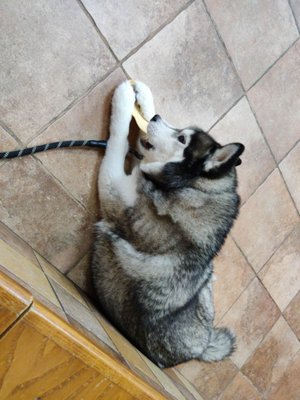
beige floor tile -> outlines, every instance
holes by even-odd
[[[284,316],[290,326],[300,341],[300,290],[295,297],[293,299],[284,312]]]
[[[62,1],[56,0],[41,0],[33,5],[29,2],[23,1],[19,3],[12,1],[6,0],[1,2],[0,11],[0,23],[2,30],[6,34],[1,36],[0,44],[1,52],[1,82],[0,117],[5,123],[22,141],[26,141],[44,125],[58,114],[113,67],[115,60],[93,27],[88,21],[79,5],[71,0]]]
[[[146,0],[137,0],[112,2],[108,0],[101,0],[101,2],[94,0],[82,0],[83,3],[95,21],[100,30],[105,36],[116,55],[121,59],[148,37],[153,32],[169,20],[169,18],[176,14],[181,7],[189,2],[186,0],[174,0],[171,2],[167,2],[160,0],[154,2],[150,2]]]
[[[296,146],[282,161],[279,166],[289,190],[297,207],[300,213],[300,184],[299,186],[300,178],[300,141]],[[300,137],[300,131],[299,133],[299,139]]]
[[[73,297],[69,293],[53,280],[50,280],[67,316],[70,317],[72,322],[75,321],[85,330],[92,333],[92,334],[111,349],[117,351],[114,345],[106,333],[102,326],[96,318],[91,310]]]
[[[277,248],[291,231],[292,231],[299,219],[295,208],[285,186],[278,169],[276,169],[241,208],[239,217],[233,229],[232,234],[235,240],[244,253],[256,272],[260,270]]]
[[[5,152],[14,150],[20,148],[20,146],[14,138],[7,132],[1,127],[0,128],[0,152]],[[0,160],[0,167],[9,161]]]
[[[224,41],[226,46],[245,87],[249,88],[266,70],[298,37],[298,33],[288,1],[284,0],[275,1],[271,0],[250,1],[230,0],[206,0],[207,5],[210,12]]]
[[[174,373],[178,378],[188,389],[191,394],[192,392],[192,394],[196,400],[203,400],[203,398],[202,397],[191,383],[191,382],[184,377],[176,368],[172,368],[172,370]]]
[[[187,379],[191,382],[203,397],[206,400],[217,399],[223,391],[232,380],[237,373],[237,369],[231,360],[224,361],[213,363],[208,363],[196,361],[190,361],[176,367],[177,370]]]
[[[165,369],[164,372],[165,373],[170,377],[172,381],[176,386],[182,394],[184,396],[185,400],[195,400],[195,398],[188,390],[186,386],[186,385],[183,384],[182,380],[180,380],[178,376],[179,374],[180,376],[179,372],[178,375],[175,373],[176,369],[174,368],[168,368],[170,369]],[[199,400],[203,400],[201,396]]]
[[[131,77],[142,80],[152,89],[156,106],[156,111],[172,124],[181,127],[193,124],[198,125],[207,130],[242,94],[241,88],[229,62],[223,47],[205,10],[200,1],[193,3],[188,9],[184,11],[172,22],[161,31],[150,41],[124,63],[124,67]]]
[[[218,363],[188,362],[166,372],[158,368],[106,322],[84,294],[54,267],[56,266],[85,291],[92,294],[89,268],[92,225],[98,217],[97,175],[103,151],[77,149],[54,151],[23,159],[0,162],[0,269],[4,264],[16,280],[32,291],[33,295],[101,346],[100,340],[109,353],[141,375],[180,400],[300,400],[300,320],[299,219],[292,198],[300,211],[299,173],[300,103],[300,40],[282,56],[299,35],[291,10],[300,24],[300,4],[298,0],[263,0],[259,1],[217,0],[132,1],[85,0],[77,1],[42,0],[33,4],[4,0],[0,5],[0,21],[2,33],[0,40],[0,152],[20,147],[11,132],[22,141],[37,144],[64,139],[107,138],[112,91],[125,77],[125,73],[148,84],[153,92],[157,112],[171,123],[180,127],[195,124],[207,130],[222,116],[210,133],[221,143],[242,142],[246,148],[237,171],[242,202],[241,213],[230,236],[215,261],[214,292],[217,324],[233,329],[237,336],[237,350],[230,359]],[[127,60],[119,67],[109,48],[121,59]],[[265,72],[244,97],[240,79],[247,90]],[[276,166],[268,144],[274,154],[285,182]],[[32,248],[44,256],[35,256]],[[213,18],[212,23],[203,3]]]
[[[0,239],[0,264],[10,272],[18,277],[37,292],[48,300],[56,306],[60,308],[60,305],[54,292],[43,272],[40,268],[35,265],[32,261],[26,258],[20,254],[7,244],[7,243]]]
[[[261,396],[252,384],[240,373],[238,373],[231,383],[227,387],[219,399],[220,400],[261,400],[262,398]]]
[[[67,273],[67,277],[83,290],[86,293],[92,296],[94,295],[94,289],[92,281],[92,276],[90,268],[91,256],[88,252],[81,260],[80,260],[78,264]]]
[[[299,0],[290,0],[290,3],[292,8],[294,12],[295,17],[298,23],[298,28],[300,25],[300,5]]]
[[[214,272],[216,279],[213,284],[215,308],[215,320],[219,321],[237,299],[243,290],[247,287],[249,283],[254,277],[254,273],[242,254],[230,237],[228,237],[219,255],[214,260]]]
[[[248,93],[248,97],[266,137],[277,160],[280,161],[299,139],[300,135],[300,115],[299,111],[300,105],[300,99],[299,95],[300,89],[300,77],[298,69],[300,61],[300,41],[297,42],[271,69]]]
[[[41,256],[37,253],[35,253],[38,260],[44,272],[48,277],[52,279],[65,289],[68,293],[81,303],[86,306],[88,306],[87,305],[83,297],[73,283],[60,272],[46,260]]]
[[[179,390],[167,374],[163,373],[165,372],[159,368],[141,353],[138,354],[140,354],[142,358],[151,370],[165,390],[173,395],[176,399],[181,400],[186,400],[182,393]]]
[[[39,264],[37,260],[31,247],[11,230],[5,225],[1,222],[0,223],[0,239],[1,239],[5,242],[24,257],[31,261],[34,264],[39,267]]]
[[[0,207],[0,220],[53,264],[64,271],[74,265],[87,251],[91,242],[92,219],[61,187],[51,176],[47,174],[39,162],[31,157],[17,160],[12,160],[1,168],[0,181],[1,202]]]
[[[266,399],[268,395],[277,384],[283,375],[293,358],[300,348],[300,344],[297,338],[282,316],[279,319],[253,354],[243,367],[242,371],[253,383]]]
[[[242,161],[241,165],[237,167],[238,181],[238,191],[241,196],[242,203],[246,201],[249,197],[275,167],[275,163],[268,147],[262,135],[250,108],[247,99],[244,97],[238,104],[229,111],[226,115],[210,132],[214,138],[222,144],[234,142],[240,142],[245,145],[245,150],[241,157]]]
[[[265,286],[279,307],[281,311],[283,311],[300,289],[300,222],[295,229],[275,253],[260,272],[259,276]]]
[[[300,372],[300,352],[298,352],[293,361],[289,366],[281,380],[279,382],[276,388],[269,396],[268,400],[299,400],[300,386],[300,378],[299,380]]]
[[[119,68],[95,88],[85,97],[61,118],[53,124],[34,140],[29,145],[34,145],[63,140],[85,139],[94,139],[98,140],[107,138],[108,134],[111,98],[113,91],[118,84],[126,78],[122,71]],[[99,205],[97,183],[100,161],[104,153],[103,149],[61,149],[38,154],[37,156],[52,174],[57,177],[72,195],[82,203],[88,210],[96,215],[99,215]]]
[[[118,351],[129,365],[139,370],[147,376],[154,381],[159,384],[159,382],[154,375],[151,370],[144,361],[135,347],[124,337],[103,317],[98,313],[97,318]]]
[[[231,357],[231,358],[238,367],[242,367],[242,366],[272,327],[278,318],[280,314],[279,310],[274,302],[268,293],[256,277],[250,284],[237,301],[231,308],[218,325],[228,327],[236,334],[237,340],[237,349]]]

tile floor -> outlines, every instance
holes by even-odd
[[[18,315],[23,312],[25,308],[33,306],[37,300],[45,305],[53,312],[58,315],[75,328],[88,340],[97,345],[101,350],[128,370],[132,371],[157,390],[163,394],[165,399],[188,400],[202,400],[201,396],[189,381],[175,369],[161,370],[142,354],[107,321],[98,311],[84,292],[46,260],[5,226],[0,223],[0,288],[4,276],[12,279],[26,289],[20,293],[22,304],[18,303],[19,308]],[[0,326],[0,343],[5,330],[16,318],[15,311],[10,314],[10,321],[6,318]],[[4,310],[8,311],[5,304],[4,300]],[[2,350],[0,345],[0,357]]]
[[[147,2],[143,0],[114,1],[102,0],[43,0],[30,2],[23,0],[3,0],[0,4],[0,151],[18,148],[25,145],[72,138],[105,138],[107,134],[110,98],[115,86],[127,77],[143,80],[152,88],[158,112],[175,125],[197,124],[208,130],[221,142],[240,141],[246,145],[242,164],[238,169],[242,202],[239,219],[215,263],[217,279],[215,283],[216,318],[218,325],[225,324],[235,329],[238,339],[238,349],[231,359],[217,364],[205,364],[194,361],[179,366],[174,371],[192,382],[204,400],[219,399],[300,399],[299,375],[300,361],[300,223],[299,219],[300,201],[300,42],[299,38],[300,0],[184,0]],[[99,217],[96,187],[97,172],[102,154],[84,150],[61,151],[0,163],[0,221],[84,289],[88,289],[88,251],[91,241],[91,225]]]

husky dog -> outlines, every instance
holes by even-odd
[[[235,167],[241,162],[239,158],[245,148],[241,143],[233,143],[222,146],[200,128],[175,129],[155,113],[152,96],[149,88],[139,81],[133,86],[126,80],[116,90],[113,97],[109,141],[99,174],[99,190],[103,221],[96,224],[96,235],[92,265],[93,280],[100,306],[108,317],[131,342],[160,367],[170,367],[191,359],[210,361],[222,360],[233,352],[235,345],[235,336],[226,328],[213,328],[214,310],[211,285],[213,269],[212,260],[220,249],[238,214],[239,200]],[[150,120],[148,127],[148,140],[138,139],[138,150],[143,156],[142,161],[135,166],[129,176],[124,171],[124,163],[128,148],[128,132],[135,100],[137,101],[146,119]]]

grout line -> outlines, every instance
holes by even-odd
[[[252,386],[257,394],[257,395],[262,396],[261,398],[263,399],[263,394],[259,388],[253,383],[255,382],[252,382],[250,378],[241,371],[240,372],[241,374],[246,381],[247,379],[248,384]]]
[[[128,59],[136,53],[147,43],[153,39],[156,35],[170,24],[184,11],[189,8],[191,4],[192,4],[197,0],[189,0],[185,5],[180,8],[172,15],[168,18],[167,18],[165,22],[147,36],[139,45],[134,48],[122,59],[121,60],[121,64],[125,63]]]
[[[282,314],[278,306],[268,291],[267,292],[268,294],[271,298],[273,302],[276,306],[280,313],[280,314],[278,317],[271,326],[268,331],[264,334],[262,338],[259,342],[255,347],[251,353],[246,359],[241,367],[238,367],[240,371],[242,369],[253,356],[256,351],[274,327],[275,325],[279,320],[282,315]]]
[[[286,50],[284,50],[282,54],[264,71],[255,81],[247,90],[248,93],[264,76],[278,63],[286,54],[300,39],[299,37],[297,38],[296,38],[294,42],[293,42],[288,46]]]
[[[293,204],[297,214],[299,215],[298,209],[296,205],[295,201],[292,195],[291,194],[287,184],[282,173],[281,169],[279,168],[279,164],[282,160],[277,162],[276,158],[268,141],[266,137],[265,136],[263,129],[260,124],[257,116],[251,104],[247,94],[246,93],[246,97],[248,101],[250,108],[258,126],[264,140],[267,146],[276,165],[282,180],[286,189]],[[294,144],[293,148],[295,146]],[[260,184],[259,188],[261,186]],[[255,190],[254,194],[256,192]]]
[[[3,123],[0,119],[0,127],[10,136],[15,140],[20,147],[21,148],[25,147],[24,146],[23,142],[17,137],[11,129],[7,127],[5,123]],[[9,160],[10,159],[1,159],[0,162],[0,168],[4,167]],[[5,149],[4,151],[6,151]]]
[[[231,234],[230,236],[231,238],[244,257],[246,261],[254,273],[254,274],[253,278],[249,281],[248,285],[244,288],[240,294],[234,302],[223,315],[219,318],[218,323],[219,324],[231,309],[235,303],[237,303],[241,296],[254,280],[256,277],[262,285],[263,285],[267,292],[271,297],[276,306],[279,308],[277,304],[265,286],[262,280],[259,275],[259,274],[265,266],[279,249],[294,231],[297,227],[297,223],[290,232],[286,234],[286,235],[269,257],[264,263],[258,271],[256,272],[252,265],[235,239]]]
[[[240,77],[233,61],[225,43],[219,31],[216,23],[210,13],[206,4],[206,0],[202,0],[204,5],[204,7],[208,16],[211,21],[213,26],[220,41],[225,51],[227,58],[228,58],[231,65],[234,73],[244,93],[246,91],[243,83]]]
[[[244,91],[248,91],[254,87],[258,82],[261,78],[263,78],[276,63],[290,50],[296,42],[300,39],[299,36],[288,46],[286,50],[284,50],[282,54],[277,58],[276,59],[255,81],[250,87],[246,89],[243,84],[234,64],[234,63],[224,42],[222,37],[218,30],[217,25],[214,20],[210,13],[206,4],[206,0],[203,0],[203,1],[206,11],[210,18],[216,31],[219,38],[224,48],[233,68]],[[296,21],[295,17],[293,12],[293,16],[295,20]],[[298,27],[298,26],[296,23],[296,27]],[[299,28],[298,28],[299,32],[300,32]]]
[[[295,143],[284,155],[278,162],[278,165],[280,165],[284,160],[295,148],[299,143],[300,145],[300,139],[298,139]]]
[[[266,181],[275,170],[278,169],[280,172],[280,164],[295,148],[300,142],[300,138],[286,153],[280,160],[281,161],[276,162],[274,169],[272,169],[269,173],[261,182],[258,187],[256,187],[253,191],[246,199],[241,202],[241,204],[240,208],[242,208],[247,202]],[[265,138],[262,134],[265,144],[267,145],[267,143]]]
[[[224,393],[231,384],[233,381],[237,376],[240,372],[240,369],[232,360],[231,357],[227,358],[228,359],[229,359],[237,370],[235,375],[233,377],[225,386],[222,390],[222,392],[218,395],[217,400],[222,400],[222,397]],[[209,399],[211,398],[207,399],[207,400],[211,400]]]
[[[231,232],[229,235],[232,240],[240,252],[253,273],[253,275],[252,279],[250,279],[248,283],[240,293],[236,299],[226,311],[219,317],[217,321],[215,321],[219,326],[219,324],[232,307],[239,299],[244,292],[249,286],[257,276],[256,272],[253,267],[252,265],[243,251],[232,235]]]
[[[293,15],[294,21],[296,26],[298,30],[299,35],[300,33],[300,27],[299,25],[296,17],[295,14],[293,7],[291,3],[291,0],[288,0],[288,3],[290,7],[292,15]]]
[[[68,274],[83,260],[85,256],[89,255],[91,251],[91,250],[90,248],[87,252],[80,257],[79,257],[77,261],[75,261],[75,263],[62,274],[67,277]],[[75,282],[72,281],[74,284],[78,286]]]
[[[246,93],[244,93],[239,97],[238,97],[226,111],[220,116],[217,119],[209,128],[207,131],[208,134],[224,117],[245,97]]]
[[[83,204],[65,187],[58,177],[53,174],[42,162],[41,160],[34,155],[30,155],[28,156],[39,162],[43,169],[46,174],[50,175],[59,186],[61,188],[65,191],[68,196],[69,197],[79,206],[87,213],[87,210]]]
[[[124,64],[121,64],[121,68],[123,72],[128,80],[132,79],[132,77],[128,74],[123,65]]]
[[[253,277],[244,288],[236,299],[221,317],[216,321],[213,322],[217,322],[217,326],[220,327],[222,326],[223,322],[223,320],[227,315],[236,303],[238,303],[240,299],[243,294],[249,287],[257,277],[255,272],[254,270],[254,275]],[[253,271],[253,268],[250,263],[250,266]]]
[[[289,306],[290,306],[291,302],[294,302],[292,301],[296,298],[295,297],[299,295],[300,291],[300,288],[295,295],[289,303],[284,309],[282,312],[282,314],[284,314]],[[300,342],[300,337],[299,340]]]
[[[219,318],[218,325],[219,325],[232,308],[234,304],[238,302],[241,296],[254,280],[255,278],[259,281],[266,291],[281,314],[279,316],[270,328],[265,334],[249,356],[245,361],[242,366],[241,368],[245,365],[252,356],[257,349],[264,340],[268,334],[273,328],[274,326],[277,322],[280,317],[284,318],[283,313],[280,309],[278,305],[258,274],[264,267],[269,261],[277,251],[289,237],[293,232],[296,228],[296,225],[285,237],[281,243],[280,243],[272,254],[259,270],[259,271],[255,272],[255,271],[251,265],[250,263],[250,265],[254,271],[255,275],[244,290],[243,290],[239,296],[231,306],[223,315],[220,319]],[[237,246],[243,254],[243,252],[242,251],[234,239],[233,239]]]
[[[175,367],[171,367],[171,369],[178,378],[182,383],[184,387],[186,387],[191,394],[194,398],[194,400],[196,400],[196,399],[193,394],[185,384],[185,382],[186,380],[189,384],[194,390],[194,391],[202,397],[203,397],[199,392],[199,391],[196,387],[194,383],[193,383],[184,375],[174,366]],[[179,374],[179,378],[178,376]]]
[[[245,259],[247,263],[250,267],[254,274],[254,275],[258,275],[257,274],[254,268],[249,260],[247,256],[239,245],[231,233],[230,236],[230,237],[233,241]],[[249,286],[248,284],[247,288]]]
[[[290,301],[289,303],[282,312],[281,315],[282,317],[285,321],[289,327],[290,329],[296,337],[300,343],[300,338],[298,338],[298,336],[295,330],[291,325],[289,321],[287,319],[285,315],[286,310],[287,310],[290,305],[299,294],[300,292],[300,290],[298,290],[298,291],[295,295]]]
[[[57,176],[53,174],[51,170],[46,167],[43,163],[41,159],[40,159],[35,155],[28,155],[40,163],[43,168],[44,172],[51,176],[54,180],[74,202],[76,202],[78,206],[80,206],[85,212],[85,214],[92,218],[99,218],[98,214],[96,214],[90,210],[87,209],[85,204],[80,201],[64,184]]]
[[[117,62],[114,66],[110,69],[99,79],[95,82],[84,92],[77,98],[75,99],[64,109],[56,116],[43,126],[33,135],[25,142],[25,146],[39,136],[48,128],[58,120],[62,117],[85,97],[97,86],[101,83],[111,74],[118,68],[121,68],[126,77],[130,78],[129,74],[127,73],[122,64],[134,54],[145,44],[149,41],[158,33],[179,16],[179,14],[188,8],[196,0],[190,0],[174,14],[163,24],[157,29],[153,32],[142,42],[135,48],[130,52],[120,61],[114,53],[106,39],[99,29],[90,15],[80,0],[76,0],[80,6],[87,15],[91,22],[97,30],[102,39],[109,48]]]
[[[249,199],[253,197],[260,188],[268,179],[273,173],[278,168],[276,164],[274,167],[268,174],[260,183],[253,191],[246,200],[244,200],[241,204],[240,209],[247,203]]]
[[[268,295],[269,296],[279,312],[280,315],[278,317],[271,326],[267,332],[263,335],[261,339],[253,349],[251,353],[246,359],[243,363],[241,367],[235,364],[233,360],[232,361],[233,363],[238,369],[240,372],[243,367],[253,355],[258,348],[272,329],[282,315],[281,311],[278,306],[277,304],[269,292],[266,288],[262,283],[258,276],[256,275],[251,281],[232,305],[224,315],[218,324],[220,326],[224,318],[232,308],[234,304],[238,303],[239,300],[241,296],[254,280],[255,278],[259,279],[257,280],[262,284]]]
[[[297,228],[298,222],[296,222],[294,227],[286,234],[282,240],[277,246],[276,248],[270,255],[267,259],[257,271],[254,268],[251,263],[248,259],[246,255],[242,249],[239,245],[235,238],[231,235],[230,236],[242,254],[253,271],[254,273],[261,282],[263,285],[263,283],[260,277],[259,278],[259,273],[262,271],[265,266],[279,249],[293,232]],[[266,287],[267,291],[269,290]]]
[[[120,67],[120,63],[116,64],[98,80],[95,82],[77,98],[75,99],[65,108],[62,111],[43,126],[25,142],[25,146],[28,146],[28,144],[37,138],[43,133],[58,120],[62,118],[62,117],[82,100],[89,94],[100,84],[108,77]]]
[[[22,147],[23,143],[14,133],[4,122],[0,120],[0,127],[4,130],[14,139],[15,139]]]
[[[275,250],[274,250],[270,256],[264,263],[260,269],[258,270],[257,275],[262,284],[264,283],[258,275],[263,269],[266,265],[272,258],[275,254],[280,248],[287,240],[297,228],[299,223],[300,222],[296,222],[294,227],[292,228],[290,232],[287,233],[283,239],[278,245]],[[267,287],[266,289],[268,290]]]
[[[66,318],[68,319],[67,316],[66,312],[60,299],[53,285],[49,276],[47,275],[38,259],[35,254],[35,258],[36,257],[38,263],[39,263],[41,270],[46,278],[57,300],[61,307],[62,312],[64,313]],[[53,267],[55,267],[61,274],[61,270],[60,272],[57,267],[56,267],[50,263]]]
[[[261,283],[276,306],[279,310],[282,315],[283,313],[279,308],[276,302],[263,282],[259,274],[265,266],[279,249],[290,236],[297,228],[298,223],[297,223],[290,232],[286,234],[286,235],[269,257],[257,272],[255,270],[245,254],[233,236],[231,234],[230,236],[233,241],[244,257],[246,261],[252,270],[253,270],[254,274],[253,278],[249,281],[248,285],[244,288],[237,298],[221,317],[219,318],[217,322],[218,326],[222,323],[222,321],[232,308],[240,299],[242,295],[254,280],[256,277],[260,283]]]
[[[96,22],[86,7],[82,2],[82,0],[76,0],[79,6],[82,10],[93,26],[94,28],[97,32],[101,39],[110,51],[112,55],[115,59],[118,63],[119,61],[119,60],[117,56],[111,47],[108,41],[104,35],[99,28]]]
[[[15,236],[16,236],[19,241],[26,244],[31,250],[33,254],[35,259],[37,260],[38,264],[40,264],[39,261],[38,261],[35,253],[39,253],[38,254],[40,253],[32,247],[28,242],[17,233],[3,221],[1,219],[0,223],[3,224],[6,229],[7,230],[8,230],[10,235]]]

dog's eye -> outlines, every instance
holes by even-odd
[[[184,135],[180,135],[177,139],[180,143],[185,144],[186,142],[185,136]]]

